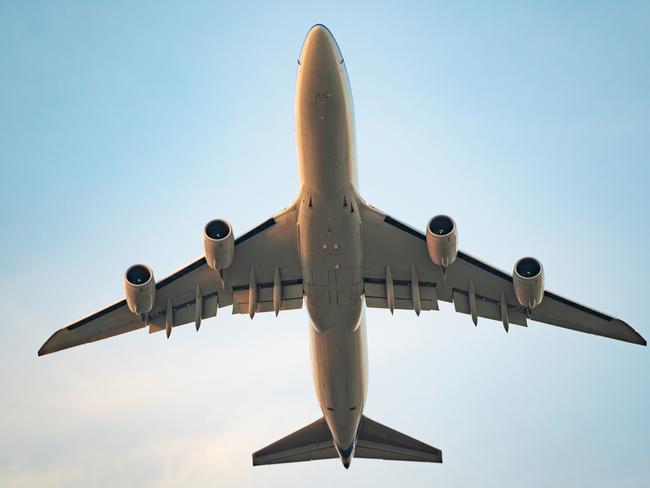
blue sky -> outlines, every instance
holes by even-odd
[[[448,213],[457,220],[461,248],[507,270],[523,255],[536,255],[545,265],[548,288],[624,319],[648,339],[646,264],[649,244],[650,66],[650,8],[645,2],[443,3],[293,3],[131,2],[0,2],[0,270],[0,305],[6,313],[0,335],[0,486],[255,486],[330,485],[393,486],[398,483],[445,486],[645,486],[650,464],[650,354],[648,349],[533,323],[505,334],[500,324],[484,320],[475,328],[468,317],[454,314],[451,307],[416,318],[413,313],[368,312],[370,376],[367,415],[444,450],[444,465],[357,461],[345,472],[337,460],[252,469],[250,453],[319,417],[310,373],[306,311],[249,318],[225,314],[206,322],[198,335],[191,326],[177,329],[169,342],[160,334],[135,333],[37,359],[36,350],[53,331],[123,296],[122,273],[131,263],[146,261],[161,278],[201,254],[201,228],[211,217],[229,218],[239,235],[287,205],[298,191],[292,108],[297,56],[308,28],[319,21],[332,29],[346,59],[355,102],[361,192],[375,206],[420,228],[433,214]]]

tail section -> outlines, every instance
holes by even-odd
[[[442,463],[442,451],[363,416],[359,426],[355,448],[352,455],[341,460],[349,465],[351,457],[375,459],[428,462]],[[253,454],[253,465],[284,463],[336,458],[340,456],[334,445],[333,439],[324,418],[321,419],[301,429],[258,451]]]

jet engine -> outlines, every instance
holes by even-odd
[[[455,260],[457,252],[457,229],[453,219],[445,215],[439,215],[432,218],[427,225],[426,238],[427,250],[432,261],[436,264],[445,268],[447,267]]]
[[[516,262],[513,271],[513,283],[515,292],[517,299],[521,305],[532,309],[541,303],[544,295],[544,273],[542,265],[537,259],[530,257],[525,257]]]
[[[152,270],[148,266],[140,264],[136,264],[127,269],[125,276],[125,289],[127,304],[130,310],[134,313],[141,315],[149,313],[153,307],[155,299],[155,283]]]
[[[216,219],[209,222],[205,227],[203,236],[203,240],[207,264],[212,268],[216,270],[220,270],[227,269],[232,263],[234,255],[234,239],[231,224],[224,220]]]

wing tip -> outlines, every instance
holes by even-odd
[[[39,357],[45,355],[49,354],[56,351],[56,349],[51,348],[51,343],[53,339],[60,331],[56,331],[55,333],[50,336],[40,348],[37,353]]]
[[[633,333],[632,337],[634,337],[629,341],[631,342],[638,345],[643,346],[647,346],[647,342],[644,337],[635,330],[630,327]]]
[[[38,351],[38,357],[50,354],[58,351],[62,348],[56,348],[51,346],[50,344],[50,340],[47,340],[41,347]]]
[[[616,337],[622,340],[631,343],[643,346],[647,346],[647,341],[632,327],[626,322],[620,319],[613,319],[612,324],[622,329],[624,332],[621,337]]]
[[[73,346],[74,344],[68,346],[65,342],[65,338],[69,336],[68,328],[62,328],[53,333],[45,342],[38,351],[38,357],[45,355],[53,353]]]

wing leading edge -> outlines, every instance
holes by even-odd
[[[542,303],[531,311],[520,305],[516,298],[511,275],[459,249],[456,260],[448,267],[444,277],[441,269],[432,262],[427,252],[425,235],[417,230],[364,203],[361,209],[364,233],[365,258],[364,275],[366,302],[369,307],[406,309],[421,310],[438,310],[438,299],[453,303],[457,312],[473,315],[473,319],[484,317],[502,322],[507,331],[509,324],[527,326],[527,319],[561,327],[645,346],[646,340],[625,322],[546,290]]]

